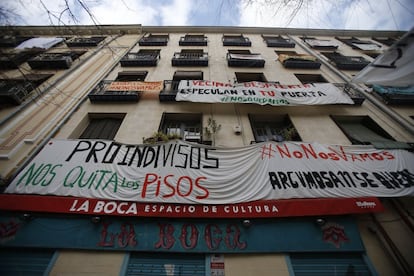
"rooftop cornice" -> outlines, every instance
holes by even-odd
[[[160,33],[218,33],[253,34],[276,35],[288,35],[325,36],[336,36],[385,37],[398,37],[403,35],[407,31],[373,30],[345,30],[323,29],[287,28],[253,27],[233,27],[203,26],[143,26],[139,24],[131,25],[96,25],[46,26],[0,26],[0,33],[12,35],[99,35],[122,34]]]

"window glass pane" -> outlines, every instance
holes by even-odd
[[[79,138],[84,139],[104,139],[113,140],[122,122],[122,119],[118,118],[92,118],[88,126]]]

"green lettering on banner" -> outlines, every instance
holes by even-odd
[[[56,168],[64,166],[60,164],[55,165],[51,164],[40,164],[36,169],[36,163],[33,163],[24,173],[17,183],[16,186],[18,186],[23,182],[25,186],[31,185],[35,186],[40,184],[42,186],[47,186],[52,182],[56,175]]]

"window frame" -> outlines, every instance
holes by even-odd
[[[77,139],[93,139],[110,140],[114,140],[121,126],[126,115],[125,113],[90,113],[86,116],[88,117],[88,121],[85,127]],[[109,130],[107,135],[103,136],[102,133],[105,127],[111,127],[111,126],[107,125],[113,123],[117,124],[113,126],[111,130]],[[99,135],[90,135],[95,131],[97,131],[92,128],[100,129]],[[112,120],[102,127],[97,124],[102,123],[106,120]],[[96,125],[92,126],[92,124],[93,123]],[[92,133],[86,133],[90,131]],[[90,137],[84,137],[88,135]]]
[[[254,135],[254,142],[256,143],[274,141],[278,142],[289,141],[302,141],[302,140],[297,130],[291,120],[288,114],[280,114],[276,115],[264,114],[248,114],[248,116],[253,135]],[[258,130],[260,129],[264,130],[265,134],[261,135]],[[293,136],[295,138],[287,140],[285,136]]]
[[[181,113],[167,112],[163,112],[158,131],[168,135],[170,134],[174,135],[178,135],[182,139],[185,141],[200,143],[202,142],[203,129],[202,122],[202,113]],[[179,133],[176,131],[168,131],[168,128],[173,128],[173,126],[176,126],[175,129],[179,129]],[[200,131],[188,131],[188,129],[197,129]],[[187,132],[191,133],[191,135],[185,133]]]

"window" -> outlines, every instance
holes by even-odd
[[[369,61],[360,56],[345,56],[337,52],[323,52],[322,54],[324,55],[332,61],[338,69],[347,70],[360,70],[362,69],[370,63]]]
[[[27,51],[22,51],[24,52],[12,53],[1,53],[0,56],[0,70],[11,69],[16,69],[20,66],[19,65],[31,58],[35,55],[35,52]]]
[[[115,81],[144,81],[148,73],[148,71],[120,71],[122,72],[118,72],[118,75]]]
[[[355,37],[346,38],[340,37],[336,37],[336,39],[337,39],[349,46],[353,48],[353,49],[357,49],[365,51],[376,51],[381,50],[381,45],[379,45],[368,40],[361,40]]]
[[[326,39],[318,39],[314,37],[301,37],[302,40],[312,48],[318,50],[335,50],[339,47],[339,43],[338,42]]]
[[[113,140],[126,114],[89,114],[89,124],[82,134],[80,135],[79,139],[102,139]]]
[[[18,105],[22,103],[31,93],[34,89],[45,81],[53,75],[51,74],[26,74],[20,78],[8,79],[0,79],[0,108],[6,106],[10,104]]]
[[[288,264],[294,275],[341,275],[345,276],[356,275],[367,276],[376,275],[376,273],[371,270],[371,265],[369,265],[369,260],[360,253],[296,253],[290,254],[289,258],[290,262]]]
[[[177,93],[178,89],[179,82],[182,80],[203,80],[203,72],[201,71],[176,71],[173,76],[173,80],[165,80],[164,83],[164,88],[159,95],[159,96],[160,101],[175,101],[175,97]]]
[[[236,72],[235,75],[236,75],[236,79],[238,83],[254,81],[263,82],[267,82],[267,81],[263,73],[256,73],[240,72]]]
[[[242,35],[223,35],[222,42],[223,40],[223,46],[251,46],[251,41],[248,39],[250,38],[245,37]]]
[[[399,40],[397,38],[385,37],[373,37],[372,39],[378,42],[388,46],[391,46]]]
[[[291,68],[312,69],[319,69],[321,65],[321,64],[318,60],[318,59],[311,55],[305,54],[298,54],[297,52],[293,51],[274,51],[278,54],[278,59],[282,64],[285,68]]]
[[[185,35],[185,36],[180,38],[179,43],[180,46],[207,46],[207,38],[206,36],[201,34],[202,35]]]
[[[290,48],[294,48],[295,46],[295,44],[291,39],[285,38],[279,35],[280,36],[268,36],[262,35],[263,39],[266,43],[268,47],[277,47]]]
[[[182,52],[175,52],[173,57],[172,60],[172,66],[208,66],[208,54],[202,50],[194,49],[184,49],[180,51]]]
[[[101,36],[93,36],[89,37],[74,37],[67,40],[65,42],[68,47],[92,47],[96,46],[106,38],[107,37]]]
[[[0,275],[48,275],[48,272],[54,263],[56,258],[55,251],[48,249],[12,248],[4,248],[0,250]]]
[[[404,148],[408,149],[411,147],[406,143],[396,141],[386,132],[373,120],[367,116],[332,116],[332,118],[352,143],[353,144],[362,145],[366,145],[370,144],[377,148],[386,149],[400,149]]]
[[[139,45],[142,46],[165,46],[168,44],[169,36],[168,34],[156,34],[158,35],[150,34],[145,35],[147,36],[142,37],[139,41]]]
[[[315,83],[326,83],[328,82],[322,75],[318,74],[294,74],[301,82],[302,84]]]
[[[5,35],[7,36],[2,36],[0,39],[0,47],[5,47],[3,48],[11,47],[15,47],[22,43],[23,42],[32,38],[34,37],[15,36],[11,36]]]
[[[206,262],[204,254],[188,254],[176,253],[172,254],[164,253],[144,253],[134,252],[130,253],[124,275],[144,275],[148,276],[155,275],[153,276],[166,275],[177,275],[206,276],[206,268],[205,266]]]
[[[265,115],[255,115],[249,114],[249,117],[253,132],[255,140],[255,142],[275,141],[279,142],[286,141],[301,141],[301,139],[295,128],[287,115],[271,115],[273,116]]]
[[[33,69],[66,69],[70,68],[74,60],[75,60],[85,53],[85,51],[72,51],[74,52],[51,53],[43,53],[36,56],[28,60],[29,66]]]
[[[160,50],[158,49],[142,49],[137,53],[127,53],[120,61],[120,63],[122,67],[136,66],[156,66],[160,58]]]
[[[264,67],[265,61],[261,56],[261,55],[256,53],[252,53],[248,50],[229,50],[227,54],[227,56],[228,66],[239,67]]]
[[[164,133],[168,135],[176,135],[180,137],[184,140],[192,142],[201,142],[202,136],[202,113],[163,113],[159,131]]]
[[[387,104],[396,105],[413,105],[414,103],[414,85],[402,87],[397,87],[377,85],[372,85],[373,90],[378,96],[382,97],[383,101]]]

